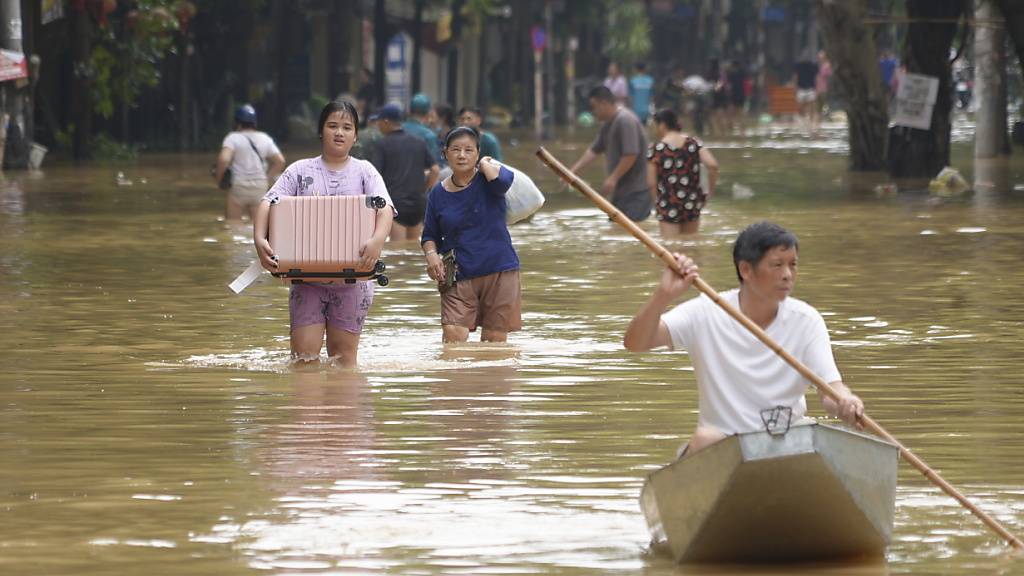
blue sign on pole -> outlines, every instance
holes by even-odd
[[[398,103],[404,107],[410,97],[409,92],[410,88],[407,70],[407,41],[405,36],[399,32],[389,40],[386,53],[386,72],[385,77],[386,101]]]
[[[539,52],[543,51],[546,47],[547,40],[544,28],[540,26],[533,26],[531,29],[531,40],[534,51]]]

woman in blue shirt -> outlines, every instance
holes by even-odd
[[[512,245],[506,222],[506,194],[514,178],[513,173],[488,157],[480,158],[478,131],[471,127],[459,126],[450,131],[445,138],[443,153],[453,173],[433,187],[428,197],[421,243],[426,258],[428,275],[438,282],[441,298],[442,337],[444,342],[465,342],[477,326],[482,328],[481,341],[505,342],[508,332],[521,329],[521,294],[518,257]]]

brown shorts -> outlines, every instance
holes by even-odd
[[[519,270],[510,270],[470,279],[458,281],[441,296],[441,320],[443,325],[463,326],[473,332],[479,325],[482,329],[509,332],[521,330],[521,290]]]
[[[228,195],[244,208],[250,208],[259,204],[266,193],[268,188],[267,181],[262,181],[240,182],[233,183],[229,191]]]

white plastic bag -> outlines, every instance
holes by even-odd
[[[530,217],[542,207],[545,201],[545,197],[529,176],[523,172],[507,164],[502,164],[514,174],[514,179],[510,188],[506,193],[507,212],[505,221],[510,225]]]
[[[929,182],[928,188],[931,193],[941,197],[949,197],[961,195],[969,191],[971,187],[963,177],[959,171],[951,167],[945,166],[934,179]]]

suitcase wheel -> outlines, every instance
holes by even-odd
[[[371,208],[378,209],[383,209],[386,205],[386,201],[381,197],[377,196],[369,197],[369,204]]]
[[[386,270],[386,266],[384,262],[380,260],[378,260],[375,265],[375,266],[374,270],[375,274],[381,274]]]
[[[389,279],[387,276],[381,275],[377,277],[377,284],[383,287],[388,285],[389,283]]]

